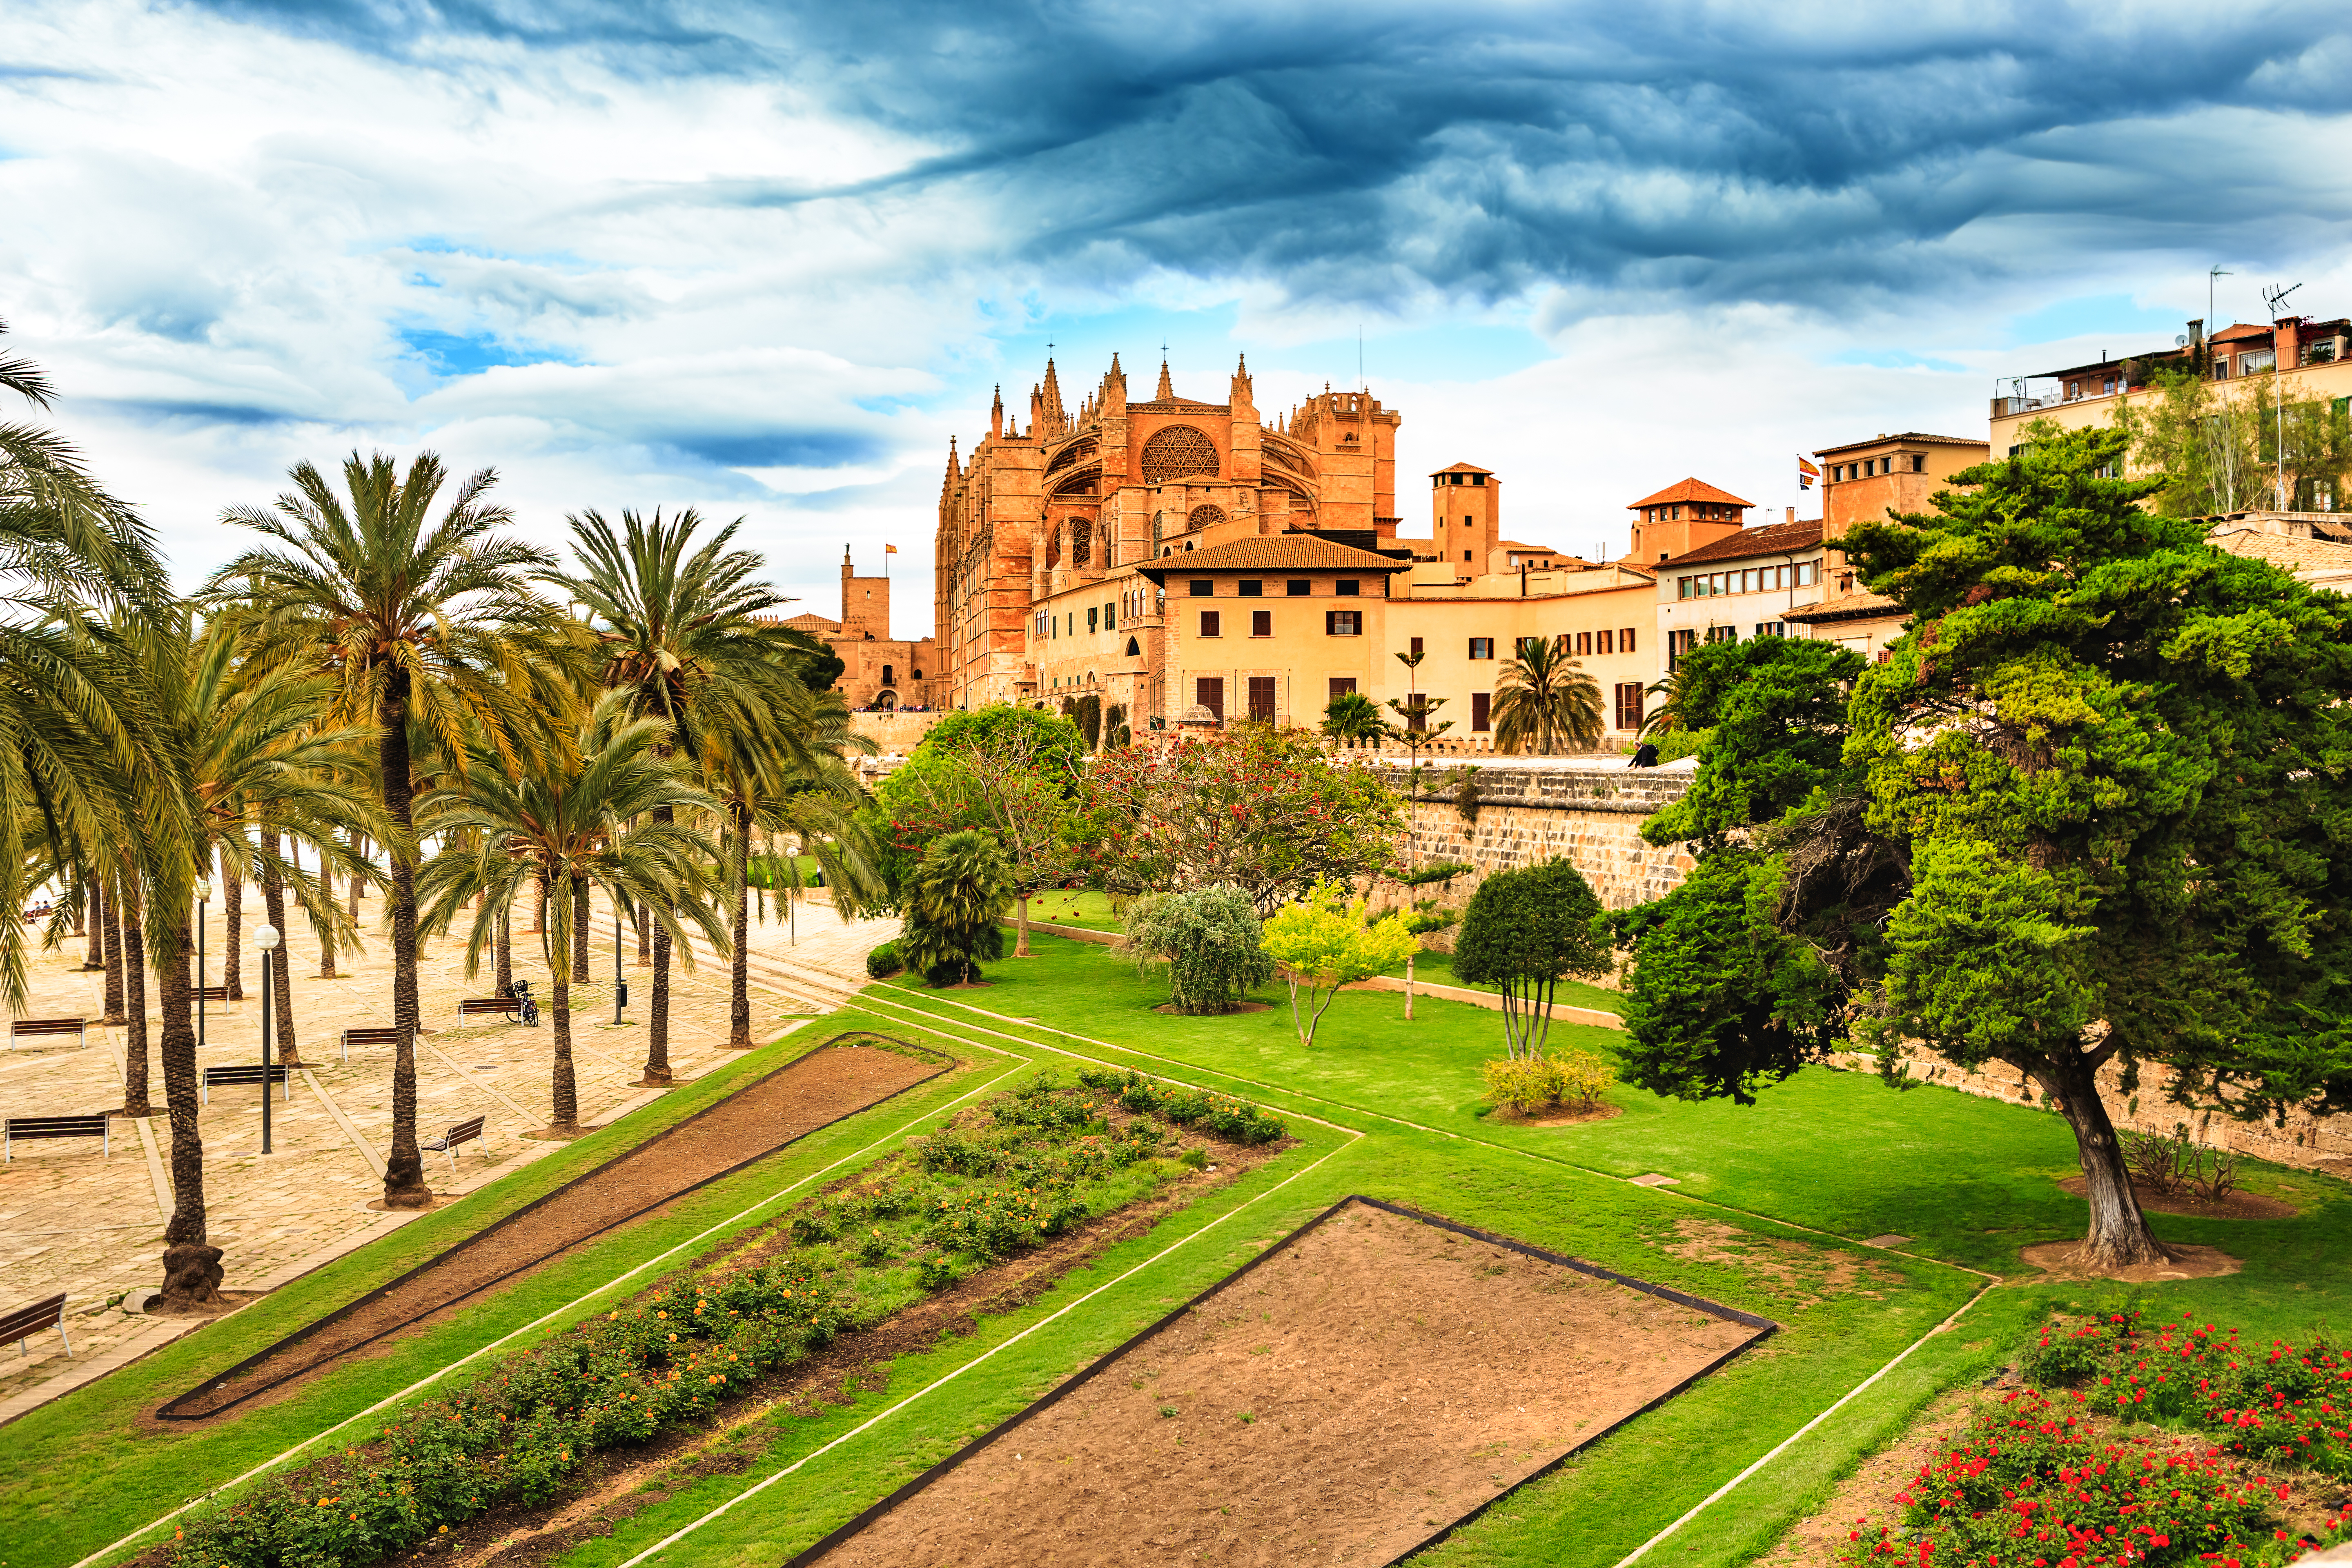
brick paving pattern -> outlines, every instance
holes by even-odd
[[[305,1068],[272,1105],[272,1154],[262,1157],[257,1087],[215,1088],[201,1116],[210,1241],[224,1249],[225,1289],[268,1289],[405,1221],[374,1209],[390,1135],[391,1047],[355,1047],[347,1064],[337,1050],[341,1030],[392,1023],[389,934],[372,932],[365,954],[338,952],[339,979],[319,979],[316,941],[307,930],[289,935],[297,1033]],[[194,1325],[110,1309],[109,1300],[161,1283],[162,1230],[172,1203],[157,1019],[151,983],[149,1037],[152,1120],[115,1120],[110,1157],[93,1140],[23,1143],[0,1176],[0,1259],[8,1279],[1,1309],[66,1290],[74,1361],[69,1367],[53,1331],[0,1360],[0,1420],[20,1412],[34,1387],[58,1374],[118,1363]],[[551,1033],[547,971],[517,919],[516,972],[541,1003],[541,1026],[456,1025],[457,1000],[491,992],[488,971],[466,981],[461,942],[429,943],[418,965],[425,1028],[417,1051],[420,1140],[478,1113],[488,1118],[483,1140],[459,1147],[457,1163],[428,1153],[427,1175],[437,1193],[468,1192],[560,1146],[525,1136],[551,1120]],[[81,970],[85,942],[32,959],[26,1016],[89,1016],[89,1046],[24,1045],[0,1058],[0,1116],[83,1114],[122,1105],[124,1028],[101,1026],[104,973]],[[865,952],[896,932],[896,921],[841,922],[827,907],[803,905],[795,941],[779,920],[751,928],[752,1035],[765,1042],[803,1016],[828,1010],[862,984]],[[663,1092],[641,1089],[651,973],[625,947],[630,1002],[623,1026],[612,1026],[613,939],[608,915],[592,949],[592,983],[572,987],[574,1068],[583,1122],[591,1125]],[[705,953],[692,972],[673,965],[669,1053],[681,1080],[728,1059],[728,963]],[[199,1067],[259,1061],[259,964],[249,942],[256,914],[248,900],[243,1002],[211,1003]],[[207,935],[211,982],[217,984],[226,923],[215,905]]]

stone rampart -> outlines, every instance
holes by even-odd
[[[1640,834],[1647,816],[1682,797],[1693,775],[1685,768],[1629,770],[1620,759],[1518,759],[1465,771],[1475,790],[1475,799],[1466,799],[1458,788],[1465,770],[1426,767],[1412,799],[1409,824],[1412,863],[1462,862],[1474,868],[1443,889],[1447,904],[1464,905],[1486,875],[1564,857],[1578,867],[1607,908],[1624,908],[1659,898],[1679,884],[1694,860],[1685,845],[1650,846]]]

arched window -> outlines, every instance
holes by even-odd
[[[1074,517],[1066,521],[1072,537],[1071,560],[1073,566],[1085,567],[1090,563],[1092,552],[1092,524],[1085,519]]]
[[[886,664],[882,668],[879,684],[885,688],[894,687],[895,683],[893,665]]]
[[[1131,636],[1127,641],[1125,651],[1126,657],[1133,658],[1141,656],[1139,640]]]
[[[1188,530],[1198,531],[1227,521],[1227,513],[1222,509],[1213,504],[1203,504],[1193,509],[1188,518]]]
[[[1164,427],[1148,439],[1141,453],[1142,478],[1147,484],[1156,486],[1175,479],[1197,475],[1215,476],[1219,470],[1218,454],[1210,437],[1199,429],[1183,424]]]

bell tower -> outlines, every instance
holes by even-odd
[[[841,569],[842,589],[841,629],[845,637],[890,640],[889,579],[886,576],[859,576],[855,574],[849,547],[845,545]]]
[[[1490,552],[1502,542],[1499,517],[1499,481],[1492,472],[1464,462],[1433,473],[1433,533],[1437,559],[1454,575],[1465,578],[1486,573]]]

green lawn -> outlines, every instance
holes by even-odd
[[[1621,993],[1577,981],[1564,980],[1559,983],[1553,998],[1554,1003],[1622,1014],[1624,1003]],[[1499,987],[1490,984],[1470,984],[1454,976],[1452,954],[1424,951],[1413,956],[1415,982],[1458,986],[1499,994]],[[1402,961],[1384,971],[1388,974],[1401,976],[1405,973]]]
[[[1481,1009],[1423,997],[1411,1025],[1395,993],[1343,993],[1312,1048],[1298,1044],[1282,991],[1269,1011],[1202,1019],[1159,1016],[1165,987],[1100,946],[1037,935],[1034,958],[992,965],[990,989],[932,994],[900,979],[793,1041],[866,1026],[957,1052],[971,1065],[705,1193],[698,1221],[663,1222],[671,1240],[1008,1071],[1080,1058],[1122,1063],[1254,1098],[1292,1116],[1297,1148],[1108,1254],[1028,1305],[887,1368],[887,1383],[815,1417],[770,1416],[744,1432],[741,1471],[701,1477],[560,1561],[614,1566],[733,1498],[745,1500],[658,1559],[692,1564],[779,1562],[1341,1197],[1358,1192],[1405,1203],[1765,1314],[1783,1325],[1774,1339],[1496,1509],[1424,1560],[1450,1564],[1612,1564],[1958,1312],[1960,1317],[1645,1561],[1704,1568],[1744,1563],[1937,1393],[2010,1359],[2020,1338],[2052,1305],[2092,1306],[2121,1292],[2050,1286],[2017,1261],[2019,1247],[2080,1234],[2084,1206],[2055,1185],[2074,1166],[2070,1134],[2055,1116],[1929,1087],[1897,1092],[1869,1077],[1811,1068],[1748,1106],[1680,1104],[1619,1087],[1614,1119],[1549,1130],[1498,1124],[1484,1113],[1476,1069],[1500,1048],[1500,1019]],[[68,1563],[153,1513],[554,1305],[664,1243],[653,1234],[612,1237],[519,1290],[288,1401],[194,1436],[139,1433],[135,1413],[290,1324],[388,1276],[434,1241],[420,1225],[255,1309],[251,1340],[206,1352],[204,1333],[18,1423],[1,1470],[10,1564]],[[2329,1177],[2252,1166],[2246,1185],[2302,1206],[2284,1222],[2154,1220],[2164,1237],[2221,1246],[2246,1262],[2239,1276],[2144,1288],[2147,1300],[2263,1335],[2307,1336],[2352,1307],[2352,1188]],[[1622,1038],[1615,1030],[1557,1025],[1553,1037],[1607,1053]],[[1902,1255],[1855,1244],[1888,1231],[1913,1238]],[[1622,1179],[1654,1170],[1680,1182],[1653,1190]],[[561,1176],[552,1160],[527,1173],[536,1193]]]
[[[1030,917],[1033,922],[1048,922],[1106,931],[1122,931],[1125,925],[1121,918],[1113,910],[1108,895],[1094,890],[1066,891],[1056,890],[1039,894],[1030,900]]]

